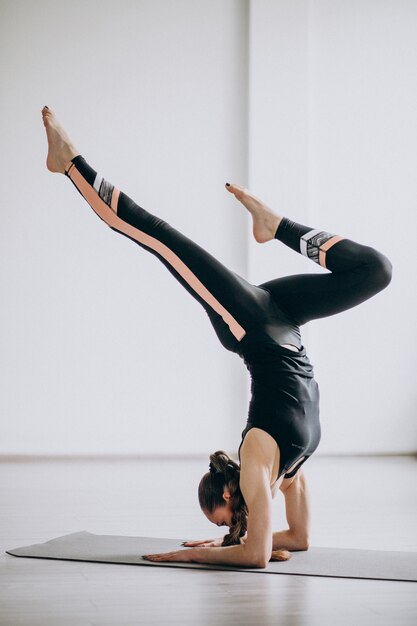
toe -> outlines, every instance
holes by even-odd
[[[242,200],[247,192],[245,188],[240,186],[236,184],[229,184],[228,187],[226,183],[226,188],[229,192],[233,193],[238,200]]]
[[[48,118],[53,116],[53,113],[51,109],[46,106],[44,108],[43,106],[42,113],[43,117],[44,117]]]

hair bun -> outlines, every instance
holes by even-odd
[[[209,467],[209,471],[214,474],[217,472],[216,469],[211,461],[210,460]]]

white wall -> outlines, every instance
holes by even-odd
[[[183,231],[233,269],[256,284],[284,274],[327,271],[275,241],[262,246],[252,241],[249,217],[223,188],[225,180],[244,183],[274,208],[295,220],[341,234],[381,250],[394,262],[394,279],[386,290],[353,310],[303,326],[303,337],[321,389],[322,440],[318,452],[409,452],[417,450],[415,419],[416,393],[414,360],[416,305],[414,296],[416,211],[416,44],[417,4],[406,0],[251,0],[225,0],[60,1],[10,2],[0,2],[2,186],[1,228],[1,336],[0,453],[115,453],[178,454],[207,453],[216,449],[237,450],[247,413],[248,379],[243,363],[220,345],[204,311],[157,259],[101,222],[67,179],[45,170],[46,142],[39,112],[45,103],[54,109],[91,165],[143,206]]]
[[[2,176],[1,243],[1,336],[0,453],[208,453],[220,448],[234,450],[246,421],[248,394],[247,371],[238,357],[222,348],[203,308],[175,279],[159,260],[126,238],[112,231],[98,218],[67,179],[45,169],[46,141],[40,111],[45,104],[55,109],[79,149],[92,166],[139,203],[188,235],[235,271],[246,276],[246,214],[223,187],[226,180],[246,177],[247,9],[246,2],[215,0],[209,3],[190,0],[163,1],[43,0],[34,2],[2,2],[0,20]]]
[[[417,447],[416,417],[417,405],[415,354],[417,307],[414,285],[417,267],[415,251],[417,139],[416,109],[417,87],[417,3],[404,0],[325,0],[305,2],[257,0],[251,1],[250,24],[251,71],[250,80],[250,187],[283,214],[302,223],[333,232],[374,247],[388,256],[393,264],[393,280],[386,290],[357,307],[330,318],[313,321],[301,328],[321,391],[322,439],[318,453],[414,452]],[[249,278],[258,283],[286,273],[327,271],[282,245],[270,241],[268,255],[251,243]]]

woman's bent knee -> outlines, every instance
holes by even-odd
[[[374,249],[372,249],[371,257],[369,263],[372,269],[372,277],[374,282],[378,285],[381,290],[388,286],[392,279],[392,275],[393,267],[391,262],[385,255]]]

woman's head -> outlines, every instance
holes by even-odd
[[[201,509],[210,521],[220,526],[229,526],[229,534],[225,535],[222,546],[240,544],[240,537],[245,535],[247,528],[247,520],[248,510],[239,486],[240,474],[240,466],[223,451],[218,451],[210,455],[209,471],[201,479],[198,490],[198,496]]]

